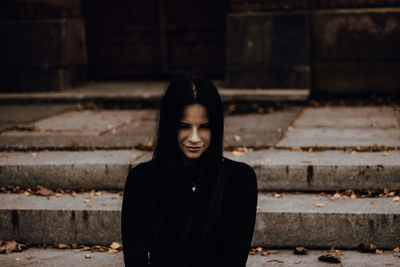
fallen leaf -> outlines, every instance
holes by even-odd
[[[284,263],[284,261],[276,259],[272,259],[265,262],[273,262]]]
[[[16,261],[20,261],[22,259],[18,258],[15,258]]]
[[[29,256],[31,255],[25,257],[27,258],[25,259],[29,260],[33,259],[33,256]]]
[[[323,207],[326,205],[322,203],[316,203],[315,206],[319,208]]]
[[[294,251],[292,252],[296,255],[306,255],[308,252],[306,248],[302,247],[296,247]]]
[[[36,194],[43,196],[53,196],[54,194],[53,190],[51,190],[47,188],[40,186],[38,186],[36,187],[40,189],[36,191]]]
[[[313,199],[318,200],[320,199],[320,196],[313,196]]]
[[[91,255],[90,254],[87,254],[86,253],[85,258],[90,259],[91,257]]]
[[[85,199],[84,201],[85,203],[89,203],[91,201],[89,199]]]
[[[108,250],[109,255],[110,254],[114,254],[118,253],[118,250],[110,248]]]
[[[122,249],[122,244],[121,244],[117,242],[113,242],[110,246],[110,248],[115,249]]]
[[[279,252],[276,250],[265,250],[261,252],[262,257],[263,256],[267,256],[271,254],[276,254]]]
[[[258,247],[257,246],[256,251],[259,252],[263,251],[263,248],[262,247]]]
[[[239,156],[243,155],[243,153],[238,151],[234,151],[231,153],[235,156]]]
[[[399,202],[400,200],[400,196],[397,196],[393,198],[392,201],[395,202]]]
[[[375,253],[378,254],[383,254],[383,250],[378,249],[377,248]]]
[[[4,243],[0,246],[0,254],[9,254],[13,252],[20,252],[27,248],[26,247],[26,246],[15,241],[8,241]]]
[[[319,257],[318,256],[318,260],[325,262],[336,263],[340,263],[340,254],[335,251],[336,250],[332,250],[324,254]]]
[[[32,194],[27,191],[25,191],[24,194],[26,196],[32,196],[30,195]]]
[[[300,264],[304,262],[305,261],[300,261],[302,260],[294,262],[294,264]]]
[[[70,248],[70,246],[64,243],[60,243],[56,246],[61,249],[65,249]]]
[[[36,125],[30,124],[18,124],[16,128],[18,129],[16,130],[23,131],[34,131],[36,127],[34,126]]]
[[[393,252],[400,252],[400,247],[397,247],[393,249]]]

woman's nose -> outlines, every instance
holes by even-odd
[[[189,141],[193,143],[199,142],[200,140],[200,139],[197,132],[197,128],[195,126],[192,130],[192,131],[188,139],[188,141]]]

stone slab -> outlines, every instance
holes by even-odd
[[[318,10],[312,13],[311,17],[312,33],[312,49],[313,57],[316,62],[352,62],[356,61],[377,62],[392,62],[400,59],[400,53],[398,49],[400,45],[400,8],[396,7],[389,8],[351,9]]]
[[[354,248],[362,244],[373,244],[380,248],[394,249],[400,241],[400,202],[394,202],[389,198],[359,199],[340,199],[332,200],[321,197],[317,200],[311,195],[286,195],[282,198],[276,198],[259,193],[258,203],[259,207],[255,230],[252,243],[254,246],[275,247],[293,247],[297,246],[312,247],[323,247]],[[318,208],[316,203],[326,205]]]
[[[369,189],[400,188],[400,151],[390,151],[387,156],[381,152],[370,153],[366,152],[353,154],[340,151],[312,152],[290,151],[275,150],[271,151],[265,150],[239,154],[225,153],[225,156],[234,160],[245,162],[254,168],[258,179],[258,187],[259,191],[330,191],[351,189],[356,190],[362,188]]]
[[[279,148],[304,147],[310,147],[314,146],[339,148],[364,146],[365,147],[379,145],[377,146],[396,147],[400,147],[400,129],[344,129],[322,128],[294,128],[289,131],[282,140],[278,142],[276,146]]]
[[[105,193],[100,196],[91,197],[87,192],[74,197],[70,195],[48,198],[37,196],[27,196],[15,194],[1,194],[0,197],[2,205],[0,216],[1,240],[19,240],[20,242],[47,243],[58,243],[62,242],[72,244],[72,243],[91,244],[103,244],[108,245],[115,241],[121,241],[120,226],[120,211],[122,204],[122,197],[118,194]]]
[[[31,188],[37,185],[41,185],[48,188],[90,189],[123,189],[127,175],[130,169],[140,162],[151,159],[149,153],[137,151],[124,150],[122,151],[103,151],[69,152],[47,152],[11,153],[0,153],[0,186],[19,185],[27,188]]]
[[[167,82],[97,82],[78,87],[60,92],[49,92],[45,93],[41,92],[31,93],[14,93],[0,94],[0,103],[10,103],[33,102],[37,103],[50,102],[57,102],[61,103],[66,102],[82,102],[105,103],[109,102],[116,103],[141,103],[145,102],[150,103],[157,104],[160,100],[168,84]],[[229,89],[222,86],[221,81],[214,81],[224,102],[272,102],[278,101],[287,102],[302,102],[307,101],[309,94],[309,89],[292,89],[261,89],[255,90],[247,88],[237,88]]]
[[[353,154],[340,151],[310,152],[272,150],[260,150],[262,151],[234,154],[225,152],[225,156],[234,160],[244,162],[253,167],[258,177],[258,191],[329,191],[353,189],[369,189],[400,188],[400,151],[390,151],[387,156],[380,152],[370,153],[366,152]],[[0,186],[17,185],[27,188],[41,185],[49,188],[88,189],[123,189],[126,177],[130,168],[141,162],[151,160],[151,152],[128,150],[113,150],[99,151],[74,152],[62,151],[38,152],[0,152]]]
[[[35,122],[36,130],[32,132],[12,131],[3,132],[0,138],[0,147],[7,149],[75,149],[80,148],[117,149],[127,149],[135,147],[139,143],[153,141],[156,129],[156,110],[107,110],[105,111],[72,111]],[[226,116],[225,131],[226,144],[232,146],[249,146],[258,147],[273,146],[292,122],[301,109],[295,107],[282,111],[263,115],[257,114],[230,116]],[[233,136],[239,136],[240,140],[234,140]]]
[[[0,35],[2,39],[0,46],[1,67],[11,68],[34,67],[45,70],[51,67],[62,67],[76,65],[86,65],[86,52],[85,29],[83,19],[76,19],[31,20],[2,21],[0,24]]]
[[[398,78],[400,75],[400,67],[399,63],[394,61],[390,62],[376,61],[354,61],[352,62],[323,62],[315,63],[313,67],[313,79],[315,83],[315,87],[313,89],[313,93],[344,94],[357,94],[364,95],[371,92],[379,94],[392,93],[399,93],[400,83]]]
[[[308,14],[305,12],[278,12],[274,13],[232,13],[227,15],[227,71],[226,82],[228,86],[233,87],[268,88],[309,88],[310,83],[309,78],[309,70]]]
[[[293,124],[293,127],[301,127],[308,128],[306,127],[321,128],[325,127],[334,128],[386,128],[395,128],[400,129],[400,115],[394,108],[390,107],[325,107],[323,108],[304,108],[298,118]]]
[[[282,267],[287,266],[300,266],[307,267],[311,266],[320,267],[345,266],[349,267],[360,266],[370,267],[383,266],[395,266],[400,265],[400,258],[393,255],[396,254],[391,251],[385,251],[381,254],[363,253],[351,250],[341,250],[342,257],[341,260],[341,264],[335,264],[319,261],[317,258],[327,252],[323,250],[308,250],[308,255],[294,255],[292,250],[277,250],[277,254],[271,254],[268,256],[263,256],[259,255],[249,256],[246,267],[276,266]],[[279,261],[270,261],[274,259]]]
[[[62,112],[69,110],[74,109],[74,106],[70,105],[60,104],[62,105],[0,105],[0,131],[11,129],[15,127],[19,124],[27,124],[34,121]]]
[[[70,249],[47,249],[31,248],[20,253],[13,253],[9,255],[0,255],[0,265],[5,266],[13,266],[18,264],[18,266],[45,267],[61,266],[70,267],[80,266],[84,267],[97,266],[101,267],[118,266],[124,267],[123,257],[123,253],[119,252],[115,254],[110,254],[106,252],[74,252]],[[273,265],[274,266],[311,266],[324,267],[332,266],[332,263],[325,263],[318,260],[319,256],[323,255],[327,251],[321,250],[309,250],[308,255],[294,255],[292,250],[277,250],[277,254],[272,254],[268,256],[254,255],[249,255],[246,267],[257,267]],[[363,266],[367,267],[378,266],[393,266],[400,265],[400,258],[393,255],[396,254],[390,251],[385,251],[381,254],[362,253],[350,250],[342,250],[341,253],[343,256],[341,266]],[[283,262],[266,262],[272,260],[272,258]],[[26,256],[31,256],[33,259],[27,260]],[[85,258],[85,255],[91,255],[90,259]]]
[[[380,248],[394,249],[400,243],[400,204],[388,198],[360,199],[344,199],[330,200],[326,198],[315,199],[312,194],[298,195],[287,194],[282,198],[276,198],[263,194],[259,194],[256,225],[252,243],[253,246],[275,247],[292,247],[299,246],[328,248],[332,246],[339,248],[353,248],[361,244],[373,244]],[[0,201],[2,205],[0,212],[0,240],[18,240],[22,242],[45,243],[59,243],[108,244],[121,240],[120,231],[120,211],[123,197],[118,194],[104,193],[100,196],[91,197],[85,193],[74,197],[67,195],[49,198],[36,196],[25,196],[21,194],[0,194]],[[326,205],[321,208],[315,207],[316,202]]]
[[[247,146],[260,147],[273,146],[281,136],[284,131],[288,128],[299,112],[301,108],[292,108],[286,111],[281,111],[268,114],[251,114],[245,115],[227,116],[225,119],[225,144],[235,146]]]

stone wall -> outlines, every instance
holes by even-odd
[[[5,0],[0,3],[0,59],[0,78],[1,82],[0,91],[6,92],[57,90],[62,90],[86,80],[86,67],[87,63],[86,54],[85,26],[82,16],[81,0]]]
[[[322,0],[302,1],[232,0],[232,11],[227,20],[227,85],[232,87],[275,88],[311,88],[313,93],[352,93],[375,92],[400,92],[400,45],[400,1],[388,0]]]

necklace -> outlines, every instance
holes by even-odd
[[[197,189],[196,184],[192,181],[193,180],[188,177],[186,177],[190,182],[192,185],[192,191],[195,192],[196,192]]]

